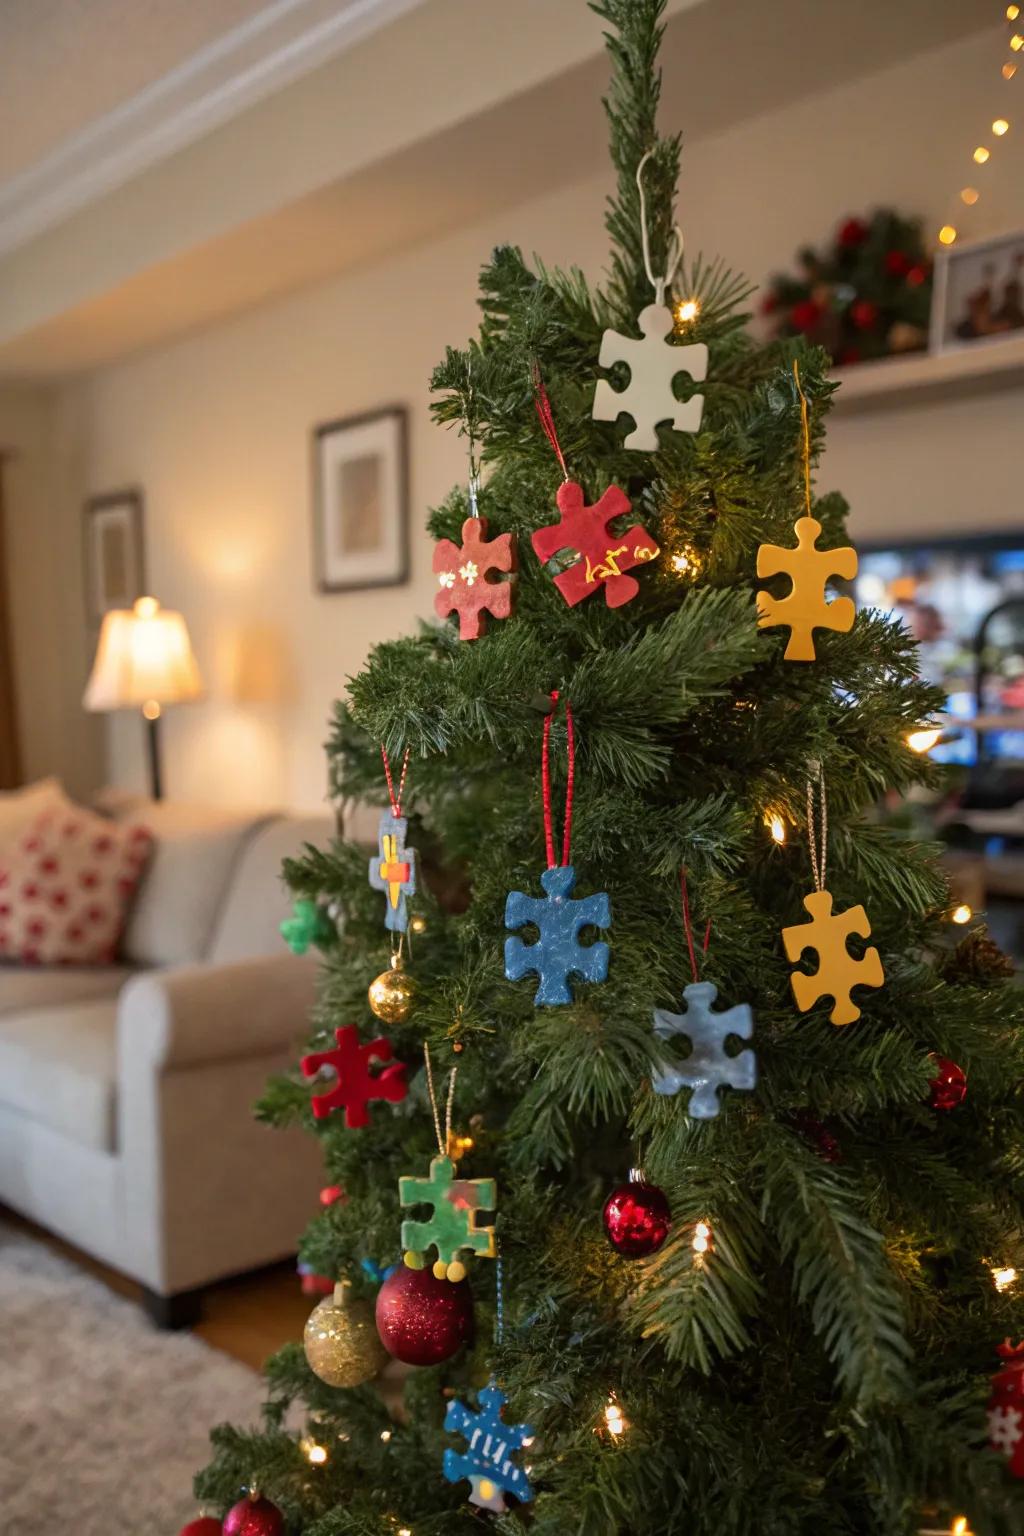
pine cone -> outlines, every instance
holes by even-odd
[[[971,933],[963,939],[947,959],[942,968],[944,979],[953,982],[984,984],[1011,978],[1015,972],[1014,963],[989,937],[981,933]]]

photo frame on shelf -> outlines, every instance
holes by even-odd
[[[83,511],[83,559],[86,611],[91,624],[99,625],[105,613],[116,608],[129,608],[144,593],[145,579],[143,540],[143,495],[137,488],[95,495],[86,501]]]
[[[407,417],[406,408],[397,406],[322,424],[313,430],[313,515],[314,578],[318,591],[332,593],[403,584],[409,576]]]
[[[936,254],[930,333],[930,351],[936,353],[995,343],[1008,337],[1024,337],[1024,230],[967,245],[946,247]]]

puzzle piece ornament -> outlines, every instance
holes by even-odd
[[[477,1394],[481,1410],[475,1414],[456,1398],[448,1404],[444,1425],[446,1432],[462,1434],[467,1442],[466,1452],[460,1454],[449,1448],[444,1452],[443,1469],[445,1478],[453,1483],[467,1478],[472,1486],[468,1501],[480,1508],[500,1513],[508,1509],[504,1495],[511,1494],[522,1504],[532,1501],[534,1494],[525,1471],[513,1460],[514,1454],[531,1443],[534,1437],[534,1429],[527,1424],[505,1425],[501,1415],[507,1399],[493,1380]]]
[[[402,1207],[426,1204],[433,1206],[432,1216],[426,1221],[404,1220],[401,1227],[401,1240],[406,1263],[411,1268],[423,1268],[423,1253],[431,1247],[436,1249],[437,1259],[433,1267],[435,1277],[456,1282],[465,1279],[465,1266],[459,1256],[463,1249],[485,1258],[496,1258],[494,1226],[479,1227],[476,1222],[480,1211],[495,1211],[497,1202],[496,1181],[492,1178],[470,1180],[454,1178],[455,1164],[448,1155],[438,1155],[431,1160],[429,1179],[402,1176],[399,1181],[399,1196]]]
[[[293,905],[293,915],[280,923],[279,931],[292,952],[300,956],[306,954],[311,944],[320,947],[337,933],[325,909],[312,898],[295,898]]]
[[[792,549],[767,544],[759,547],[757,557],[757,575],[763,578],[785,573],[791,580],[791,592],[783,598],[776,598],[764,589],[757,593],[758,623],[762,629],[788,624],[791,632],[783,658],[790,661],[815,661],[814,628],[824,628],[845,633],[852,628],[856,608],[850,597],[840,596],[829,602],[825,595],[826,582],[833,576],[851,580],[857,575],[858,559],[855,549],[848,546],[825,551],[815,548],[822,529],[817,519],[805,515],[794,524],[798,544]]]
[[[608,943],[597,941],[584,947],[577,940],[582,927],[592,925],[605,930],[611,926],[610,900],[605,892],[582,899],[571,899],[576,877],[574,867],[566,865],[545,869],[540,878],[547,899],[534,898],[517,891],[508,893],[504,925],[513,930],[532,922],[539,930],[539,940],[527,946],[519,937],[508,937],[505,946],[505,976],[514,982],[533,972],[540,980],[533,1002],[540,1006],[568,1005],[573,999],[567,980],[574,974],[594,983],[606,981],[610,954]]]
[[[717,1013],[711,1010],[717,996],[717,987],[709,982],[694,982],[684,988],[685,1011],[678,1014],[659,1009],[654,1012],[654,1032],[663,1041],[682,1034],[691,1039],[692,1053],[677,1066],[657,1071],[651,1076],[654,1092],[663,1096],[674,1096],[683,1086],[692,1090],[687,1112],[689,1118],[702,1120],[716,1117],[720,1111],[719,1090],[727,1085],[740,1090],[753,1090],[757,1080],[756,1054],[748,1048],[731,1057],[725,1051],[726,1037],[733,1035],[749,1041],[753,1034],[753,1016],[749,1005],[741,1004]]]
[[[637,340],[610,329],[604,332],[599,355],[599,365],[606,369],[617,363],[627,363],[631,371],[628,387],[617,392],[606,378],[597,382],[591,417],[598,421],[616,421],[620,414],[632,415],[636,426],[624,439],[624,448],[648,452],[658,449],[657,425],[668,422],[678,432],[696,433],[701,425],[704,397],[695,393],[686,403],[677,400],[672,385],[678,373],[686,372],[696,384],[705,380],[708,366],[708,348],[703,342],[672,346],[667,339],[674,326],[671,309],[655,302],[641,311],[637,322],[644,339]]]
[[[648,563],[658,555],[660,549],[646,529],[637,523],[620,536],[609,533],[608,523],[632,510],[630,500],[618,486],[610,486],[594,505],[585,505],[583,488],[574,481],[565,481],[559,488],[556,497],[561,521],[537,530],[532,536],[532,546],[539,559],[545,563],[566,547],[579,552],[580,559],[557,575],[554,583],[570,607],[603,587],[608,608],[617,608],[637,596],[639,585],[635,578],[626,573],[637,565]]]
[[[834,1005],[830,1015],[832,1024],[839,1026],[851,1023],[860,1017],[860,1008],[852,1002],[851,991],[854,986],[882,987],[885,975],[877,949],[870,946],[860,960],[850,956],[846,941],[852,933],[864,939],[871,935],[871,928],[863,906],[858,905],[840,914],[833,914],[833,897],[826,889],[807,895],[802,903],[813,921],[783,929],[782,936],[787,958],[795,964],[807,948],[818,952],[819,964],[816,973],[791,972],[791,987],[799,1011],[806,1011],[822,997],[832,997]]]
[[[308,1054],[301,1059],[301,1070],[307,1078],[315,1077],[322,1067],[327,1066],[336,1070],[336,1082],[324,1092],[311,1098],[314,1117],[321,1120],[342,1107],[345,1111],[345,1123],[348,1128],[361,1128],[369,1124],[368,1103],[379,1098],[395,1104],[404,1099],[408,1090],[405,1078],[406,1063],[391,1062],[392,1050],[390,1041],[383,1036],[361,1046],[356,1025],[346,1025],[334,1031],[337,1045],[330,1050]],[[390,1064],[374,1076],[369,1067],[373,1061]]]
[[[408,820],[385,811],[379,822],[378,853],[369,859],[369,882],[371,887],[386,894],[385,926],[388,930],[405,933],[408,926],[407,898],[416,892],[416,860],[415,850],[405,848]]]
[[[475,640],[485,633],[487,612],[497,619],[507,619],[512,611],[513,583],[496,581],[490,572],[514,573],[517,568],[515,537],[511,532],[502,534],[493,540],[487,541],[488,523],[483,516],[471,516],[462,523],[462,548],[449,539],[440,539],[435,546],[432,567],[439,585],[434,602],[436,614],[443,620],[453,612],[458,613],[460,640]]]

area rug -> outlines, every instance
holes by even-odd
[[[0,1528],[5,1536],[173,1536],[197,1511],[191,1492],[193,1473],[208,1460],[208,1428],[217,1421],[256,1424],[261,1400],[260,1377],[191,1335],[156,1331],[142,1311],[31,1238],[0,1225]]]

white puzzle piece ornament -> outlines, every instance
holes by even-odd
[[[686,372],[696,384],[704,381],[708,369],[708,346],[702,342],[676,346],[666,340],[673,327],[672,311],[661,303],[653,303],[642,311],[637,320],[644,339],[636,340],[611,329],[604,331],[599,356],[599,365],[605,368],[624,362],[631,368],[628,387],[617,392],[606,378],[597,382],[592,413],[594,421],[615,421],[621,413],[632,416],[636,425],[623,441],[626,449],[649,452],[658,449],[657,426],[667,422],[678,432],[696,433],[701,425],[704,397],[696,393],[686,402],[677,401],[672,389],[676,375]]]

